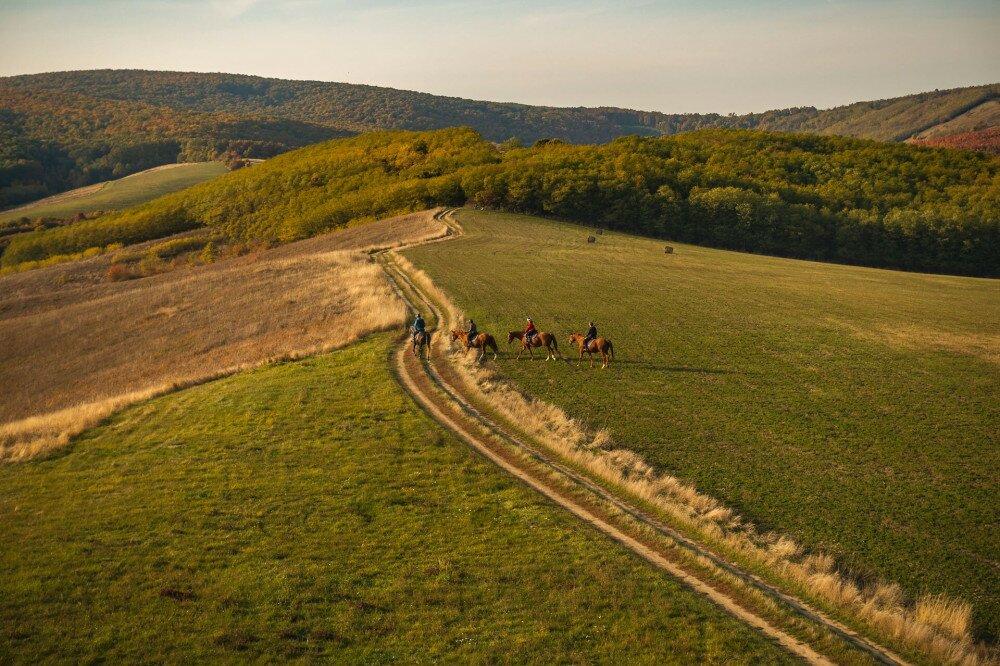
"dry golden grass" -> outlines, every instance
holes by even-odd
[[[908,349],[921,349],[953,352],[971,355],[992,363],[1000,364],[1000,336],[993,334],[980,332],[976,333],[969,332],[961,333],[936,330],[910,325],[879,325],[868,328],[863,328],[841,320],[829,319],[829,322],[842,327],[859,338]]]
[[[5,388],[0,408],[0,460],[22,460],[63,446],[74,436],[130,403],[269,362],[307,356],[342,346],[368,333],[403,325],[407,309],[392,290],[381,268],[365,254],[367,250],[430,239],[445,232],[430,212],[381,221],[243,257],[126,282],[106,282],[107,256],[0,279],[0,384]]]
[[[476,364],[472,357],[449,345],[443,336],[436,336],[437,354],[447,354],[468,389],[519,427],[565,459],[660,509],[672,519],[712,543],[720,544],[750,561],[765,565],[772,571],[822,601],[872,627],[877,632],[923,653],[935,661],[969,665],[993,662],[985,647],[975,644],[970,633],[972,606],[940,596],[926,596],[915,601],[906,600],[897,584],[879,583],[863,588],[837,568],[834,558],[825,553],[805,553],[802,547],[789,537],[761,532],[712,497],[699,493],[694,486],[669,475],[657,476],[652,467],[633,451],[616,446],[607,430],[590,433],[561,409],[525,394],[487,367]],[[464,322],[463,314],[427,274],[400,255],[393,257],[424,292],[445,308],[450,327],[452,322]]]

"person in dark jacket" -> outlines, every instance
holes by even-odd
[[[596,327],[593,321],[589,321],[589,325],[584,342],[584,347],[585,349],[589,348],[589,344],[597,338],[598,336]]]
[[[474,321],[470,319],[469,331],[468,332],[466,344],[467,344],[467,348],[471,348],[473,343],[478,336],[478,330],[476,325]]]
[[[413,339],[415,344],[417,335],[425,332],[425,322],[422,317],[422,315],[418,312],[414,321],[412,328]]]

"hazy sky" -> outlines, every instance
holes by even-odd
[[[73,69],[114,68],[236,72],[286,78],[367,83],[471,98],[566,106],[608,105],[673,112],[704,111],[741,112],[799,105],[830,106],[921,91],[1000,81],[1000,0],[703,0],[597,2],[588,0],[494,0],[490,2],[437,0],[351,2],[331,0],[0,0],[0,75]]]

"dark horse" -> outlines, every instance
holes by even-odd
[[[572,333],[569,337],[569,344],[578,345],[580,357],[579,355],[578,365],[582,360],[583,354],[586,352],[590,357],[590,363],[593,368],[593,353],[600,353],[603,361],[602,369],[607,368],[611,360],[615,359],[613,345],[610,339],[599,337],[591,341],[586,347],[584,344],[585,336],[579,333]]]
[[[538,332],[533,338],[530,344],[525,342],[523,331],[511,331],[508,335],[508,346],[516,339],[521,343],[521,349],[517,357],[520,358],[524,350],[529,350],[529,357],[533,358],[532,347],[538,347],[545,346],[547,353],[546,360],[557,360],[557,355],[558,349],[557,340],[554,334],[543,332]]]
[[[420,350],[426,347],[426,355],[429,359],[430,353],[431,333],[428,331],[424,331],[412,336],[412,349],[414,354],[419,358],[420,354]]]
[[[479,333],[469,346],[467,343],[468,335],[467,331],[457,329],[452,331],[452,343],[459,339],[463,345],[481,350],[481,354],[477,357],[477,361],[481,361],[485,356],[487,349],[491,349],[494,354],[494,361],[498,356],[498,347],[494,338],[491,334],[485,333]]]

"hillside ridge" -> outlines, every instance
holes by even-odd
[[[1000,98],[1000,83],[935,91],[820,110],[813,107],[799,107],[739,115],[658,112],[611,107],[556,107],[476,100],[360,84],[278,79],[249,75],[138,70],[85,70],[0,77],[0,208],[8,208],[66,190],[173,162],[209,160],[230,153],[259,159],[324,140],[379,129],[429,130],[460,126],[472,128],[494,143],[516,138],[527,144],[548,137],[581,144],[603,144],[625,135],[663,136],[701,129],[719,128],[803,132],[900,142],[934,132],[941,125],[955,125],[955,132],[985,129],[1000,122],[992,113],[970,119],[962,119]]]

